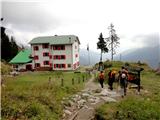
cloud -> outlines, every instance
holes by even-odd
[[[3,25],[5,26],[9,26],[13,29],[19,30],[22,32],[30,31],[31,32],[44,32],[53,29],[55,29],[60,26],[61,23],[60,22],[57,17],[52,14],[51,14],[45,9],[43,8],[46,6],[39,2],[2,2],[2,17],[4,18]]]
[[[137,36],[133,37],[132,42],[136,42],[138,46],[139,43],[140,44],[144,47],[153,47],[158,45],[159,47],[160,45],[160,37],[159,33],[152,33],[154,34],[140,35],[135,35]]]

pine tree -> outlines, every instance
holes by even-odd
[[[3,27],[1,27],[1,59],[3,59],[7,61],[9,61],[10,57],[11,53],[10,55],[11,47],[11,46],[8,35],[6,35],[5,30],[5,28]]]
[[[11,58],[13,58],[18,52],[18,47],[13,36],[11,38]]]
[[[116,53],[116,48],[119,47],[120,42],[119,41],[120,38],[117,36],[116,31],[114,28],[114,26],[111,22],[111,25],[109,26],[110,32],[109,30],[110,35],[107,39],[106,37],[106,40],[108,44],[109,51],[111,51],[111,60],[113,60],[113,55],[117,54]]]
[[[100,49],[101,51],[100,61],[102,62],[102,53],[104,53],[108,52],[108,50],[106,42],[104,40],[102,33],[100,33],[100,35],[98,39],[99,39],[99,40],[97,44],[97,49]]]
[[[8,36],[5,32],[6,28],[2,27],[1,28],[1,59],[2,59],[8,62],[9,61],[16,55],[18,51],[18,47],[13,37],[11,37],[11,42]]]

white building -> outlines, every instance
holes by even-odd
[[[73,35],[64,35],[58,36],[57,35],[53,36],[39,37],[35,38],[29,42],[31,45],[31,53],[33,58],[32,63],[32,68],[36,70],[73,70],[77,69],[80,65],[79,64],[79,48],[80,42],[77,36]]]

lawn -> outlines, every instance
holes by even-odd
[[[145,66],[144,65],[145,70],[142,72],[141,77],[141,84],[143,87],[143,88],[140,95],[137,95],[135,91],[136,90],[128,90],[131,92],[123,99],[122,99],[117,103],[107,103],[96,109],[96,118],[100,120],[142,120],[159,120],[160,118],[160,76],[156,75],[149,67]]]
[[[63,98],[75,93],[83,89],[84,84],[83,79],[83,75],[85,79],[87,82],[86,77],[89,78],[88,74],[83,73],[63,72],[31,72],[29,73],[23,73],[18,76],[14,77],[9,77],[5,78],[5,87],[2,87],[1,109],[1,113],[2,119],[20,119],[22,120],[27,119],[31,119],[35,120],[39,119],[52,120],[57,120],[61,118],[62,114],[62,110],[61,101]],[[64,80],[63,85],[62,87],[61,78],[65,79]],[[74,78],[74,85],[72,85],[72,78]],[[49,80],[49,77],[51,77],[51,80]],[[80,78],[80,83],[79,81]]]

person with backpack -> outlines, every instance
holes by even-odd
[[[122,97],[126,96],[126,90],[127,84],[127,80],[128,76],[127,78],[128,74],[128,70],[123,67],[122,66],[122,70],[120,72],[120,81],[121,91],[121,95]]]
[[[104,78],[104,74],[102,70],[99,74],[99,82],[102,88],[105,86],[103,86]]]
[[[113,90],[113,83],[115,80],[116,71],[114,70],[110,70],[108,74],[108,81],[109,89],[112,90]]]

